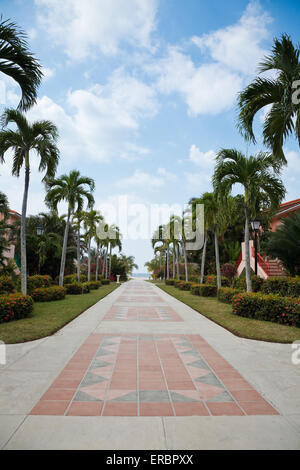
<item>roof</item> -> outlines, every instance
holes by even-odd
[[[9,209],[9,214],[17,216],[18,217],[22,217],[20,216],[22,215],[17,212],[13,210]]]
[[[281,204],[278,211],[275,216],[275,218],[280,217],[285,214],[288,214],[289,212],[293,212],[297,210],[300,210],[300,198],[290,201],[286,202]]]

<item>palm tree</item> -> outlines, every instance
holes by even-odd
[[[273,71],[277,72],[276,78],[272,78],[258,77],[239,94],[239,99],[238,103],[240,110],[238,118],[238,127],[245,138],[255,143],[256,141],[253,130],[253,121],[254,117],[260,110],[266,106],[271,106],[270,110],[266,116],[263,129],[263,141],[272,151],[274,157],[279,164],[286,164],[286,159],[282,149],[285,139],[294,133],[300,145],[300,108],[299,104],[294,103],[292,98],[295,91],[293,87],[294,82],[300,79],[300,64],[299,57],[300,49],[294,46],[289,36],[283,34],[280,39],[275,39],[271,54],[262,61],[259,66],[259,72]]]
[[[279,259],[287,270],[292,276],[300,276],[300,213],[298,212],[297,214],[284,218],[281,225],[280,225],[275,232],[270,233],[269,237],[266,244],[265,249],[268,255]]]
[[[217,156],[215,169],[213,177],[213,183],[216,193],[222,200],[226,199],[232,188],[236,184],[241,184],[244,189],[245,232],[245,239],[246,283],[248,292],[252,291],[250,264],[249,237],[249,227],[250,217],[257,206],[257,201],[263,193],[269,201],[270,207],[275,207],[279,205],[285,194],[285,189],[282,182],[274,170],[275,167],[273,155],[263,152],[261,152],[254,156],[247,157],[240,152],[234,149],[222,149]]]
[[[7,223],[7,221],[9,210],[8,202],[7,197],[4,193],[0,191],[0,213],[1,217],[0,222],[0,265],[3,269],[7,260],[7,258],[4,254],[8,247],[7,231],[10,227]]]
[[[103,221],[103,218],[97,210],[91,209],[91,210],[87,212],[83,212],[83,218],[84,228],[86,232],[85,235],[87,239],[88,257],[88,281],[90,281],[91,275],[91,242],[93,238],[94,238],[96,234],[96,230],[97,226],[102,219]]]
[[[38,266],[38,272],[40,275],[41,268],[45,263],[47,259],[47,254],[50,252],[58,258],[61,254],[61,238],[59,234],[49,232],[51,233],[45,233],[37,237],[37,244]]]
[[[43,180],[54,177],[59,159],[59,152],[56,143],[58,136],[57,127],[49,120],[37,121],[31,124],[27,121],[26,117],[19,111],[11,109],[7,109],[2,116],[2,122],[4,129],[0,134],[0,162],[4,163],[4,156],[7,150],[12,149],[14,153],[13,160],[12,175],[19,177],[21,169],[24,165],[25,171],[25,182],[23,198],[21,222],[21,287],[23,295],[27,293],[26,241],[26,218],[28,194],[30,174],[30,153],[33,149],[40,159],[39,168],[39,172],[46,172]],[[5,129],[9,123],[15,124],[17,130]]]
[[[81,235],[80,231],[81,229],[81,225],[83,221],[84,216],[82,211],[77,211],[74,216],[72,222],[76,232],[76,242],[77,262],[77,281],[80,282],[81,268]]]
[[[121,237],[119,226],[112,225],[110,227],[110,234],[113,234],[112,238],[109,239],[109,244],[110,254],[109,259],[108,278],[109,278],[111,274],[111,260],[112,250],[117,247],[119,251],[120,252],[122,248]]]
[[[126,274],[132,274],[133,269],[138,269],[138,265],[135,263],[135,259],[134,256],[127,256],[121,253],[120,258],[125,267]]]
[[[94,180],[92,178],[81,176],[79,171],[73,170],[68,174],[70,175],[64,174],[56,179],[49,179],[46,184],[47,194],[45,200],[46,204],[53,210],[57,211],[58,202],[65,201],[68,206],[66,223],[63,244],[59,277],[59,286],[63,285],[66,257],[68,236],[71,216],[73,216],[75,212],[82,211],[84,204],[84,200],[86,199],[88,207],[92,207],[94,203],[94,198],[92,194],[94,190],[95,186]]]
[[[0,21],[0,71],[14,79],[19,85],[22,92],[22,96],[18,108],[25,111],[31,107],[36,102],[37,94],[37,88],[39,87],[43,75],[41,66],[28,49],[27,38],[26,34],[14,22],[10,22],[1,18]]]

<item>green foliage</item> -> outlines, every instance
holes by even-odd
[[[264,295],[260,293],[239,293],[233,297],[232,303],[233,307],[233,313],[239,316],[274,322],[286,325],[300,327],[300,299],[294,299],[272,294]]]
[[[50,287],[52,284],[52,279],[50,276],[46,275],[35,275],[33,276],[28,276],[27,279],[27,285],[28,293],[31,294],[35,289],[43,287]],[[20,279],[19,282],[20,284]]]
[[[64,299],[66,294],[66,289],[63,287],[57,286],[53,286],[51,287],[34,289],[34,290],[31,294],[31,296],[35,302],[46,302],[51,301],[60,300]]]
[[[104,279],[104,277],[101,281],[102,286],[103,285],[106,285],[110,284],[110,280],[108,279]]]
[[[173,279],[166,279],[165,282],[166,285],[174,285],[174,281],[176,280]]]
[[[27,317],[33,310],[33,301],[32,297],[28,295],[24,296],[23,294],[17,293],[16,294],[0,295],[0,323],[9,321],[16,320]]]
[[[253,292],[257,292],[261,290],[263,285],[265,281],[261,278],[260,277],[255,275],[256,274],[252,274],[251,278],[252,284],[252,288]],[[246,281],[245,277],[241,276],[239,277],[235,277],[233,280],[233,288],[235,288],[239,290],[239,291],[244,290],[246,290]]]
[[[298,277],[293,278],[285,277],[270,277],[264,281],[261,288],[261,292],[265,294],[277,294],[284,297],[300,297],[300,278]]]
[[[84,284],[87,284],[89,286],[90,290],[94,290],[98,289],[101,285],[102,284],[101,281],[91,281]]]
[[[15,289],[14,285],[10,277],[6,276],[0,276],[0,294],[8,293],[12,293]]]
[[[216,286],[217,284],[217,276],[212,274],[205,276],[205,282],[206,284],[210,284]],[[221,276],[221,282],[223,286],[225,286],[229,287],[230,285],[230,280],[225,276]]]
[[[181,281],[179,284],[179,288],[182,290],[183,290],[187,291],[191,289],[192,283],[192,282]]]
[[[81,295],[83,290],[83,285],[82,283],[74,282],[75,283],[65,284],[64,286],[66,290],[67,294],[72,295]]]
[[[217,297],[220,302],[228,303],[226,304],[231,304],[232,302],[233,297],[239,293],[239,290],[237,289],[232,288],[228,287],[224,287],[219,289],[218,288]]]
[[[277,229],[275,232],[270,233],[265,245],[265,250],[267,254],[274,258],[278,258],[289,273],[293,276],[300,275],[300,211],[297,214],[284,218],[281,225]]]
[[[90,286],[89,282],[85,282],[83,283],[82,284],[82,294],[85,294],[90,292]]]
[[[216,285],[210,284],[192,284],[190,288],[192,294],[199,295],[205,297],[216,297],[217,293],[217,289]]]

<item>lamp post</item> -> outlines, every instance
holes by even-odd
[[[43,227],[40,225],[38,225],[36,231],[37,235],[39,236],[43,235],[44,231]]]
[[[254,240],[255,256],[255,275],[257,275],[257,233],[259,229],[260,225],[260,221],[256,219],[255,219],[251,221],[251,225],[253,232],[254,230],[255,236]]]

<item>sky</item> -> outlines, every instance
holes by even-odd
[[[60,161],[57,176],[75,169],[96,180],[95,207],[103,212],[107,220],[120,226],[123,236],[123,253],[134,256],[139,267],[138,272],[145,272],[144,263],[153,257],[150,239],[156,220],[152,209],[162,205],[179,214],[190,198],[211,190],[211,180],[216,152],[222,148],[236,148],[248,154],[264,150],[260,138],[264,112],[257,116],[255,123],[257,145],[248,147],[238,132],[236,99],[238,92],[256,76],[258,63],[271,50],[273,38],[287,32],[295,44],[299,43],[300,2],[289,0],[246,1],[242,0],[185,0],[51,0],[0,0],[0,11],[4,19],[10,18],[27,32],[30,47],[43,66],[44,80],[39,90],[37,104],[26,114],[29,121],[50,119],[57,125],[59,132]],[[287,188],[286,201],[300,197],[300,148],[292,137],[284,144],[288,164],[281,176]],[[0,166],[0,190],[7,194],[11,209],[21,212],[24,177],[11,177],[11,157],[7,155],[5,164]],[[45,210],[44,200],[45,194],[36,156],[32,154],[28,214],[36,214]],[[16,84],[1,73],[0,78],[0,110],[18,104],[20,92]]]

